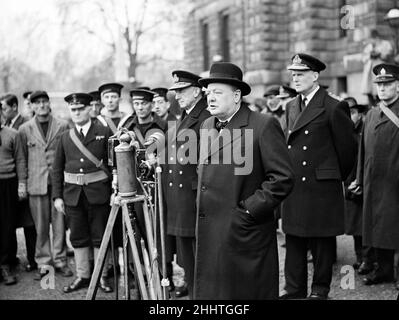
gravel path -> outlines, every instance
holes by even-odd
[[[352,237],[346,236],[340,236],[338,239],[338,251],[337,262],[334,267],[333,279],[331,287],[330,299],[343,300],[395,300],[398,294],[393,284],[386,284],[371,286],[366,286],[362,284],[362,277],[353,272],[353,277],[350,276],[351,266],[354,261],[354,254]],[[54,289],[45,289],[41,288],[40,282],[33,279],[34,274],[25,272],[22,267],[26,263],[25,256],[25,248],[22,240],[21,229],[18,229],[18,240],[20,249],[18,253],[22,264],[19,268],[18,279],[18,284],[11,286],[6,286],[0,282],[0,300],[81,300],[85,299],[86,290],[82,290],[68,294],[62,293],[62,287],[68,284],[74,278],[63,278],[56,274],[54,283],[55,285]],[[280,289],[283,290],[284,284],[284,278],[283,269],[285,253],[285,249],[280,245],[284,242],[284,236],[280,233],[278,234],[280,265]],[[181,268],[174,263],[174,277],[175,283],[180,284],[183,277],[183,272]],[[99,290],[97,296],[97,300],[111,300],[115,299],[115,293],[105,294]],[[74,259],[69,257],[69,265],[74,271]],[[309,262],[309,280],[311,280],[312,264]],[[119,294],[119,299],[123,299],[123,288],[121,287]],[[341,288],[341,284],[343,284],[346,289]],[[134,297],[135,291],[131,290]],[[354,283],[350,282],[354,277]]]

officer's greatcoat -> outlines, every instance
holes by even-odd
[[[364,170],[360,175],[360,182],[363,186],[363,245],[386,249],[399,249],[399,199],[398,195],[399,185],[399,145],[398,140],[399,128],[383,113],[379,107],[370,110],[367,115],[365,120],[363,137],[360,148],[359,164],[359,168]],[[399,117],[399,98],[389,108]]]
[[[197,186],[197,171],[199,128],[203,121],[210,116],[209,112],[206,110],[207,106],[206,98],[199,101],[188,115],[184,119],[177,122],[176,128],[169,128],[168,155],[164,181],[165,183],[165,198],[167,205],[167,220],[168,234],[184,237],[194,237],[195,233],[196,213],[196,205],[195,205]],[[192,160],[188,164],[189,152],[191,152]],[[192,133],[189,140],[188,132]]]
[[[343,234],[344,230],[344,203],[343,182],[349,174],[355,162],[357,146],[353,123],[351,119],[347,102],[334,99],[323,88],[319,88],[304,110],[300,113],[301,96],[300,95],[287,104],[287,123],[288,127],[287,142],[288,150],[292,160],[296,181],[293,191],[282,204],[282,221],[283,231],[288,234],[301,237],[328,237]]]

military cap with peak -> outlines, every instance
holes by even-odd
[[[297,94],[296,90],[288,86],[283,85],[279,87],[279,94],[275,96],[277,97],[275,98],[283,98],[295,97]]]
[[[23,93],[23,98],[26,99],[29,97],[30,94],[31,96],[32,92],[33,91],[27,91]]]
[[[134,89],[130,91],[130,95],[133,101],[134,100],[142,100],[150,102],[152,102],[154,94],[154,92],[148,90],[140,89]]]
[[[316,58],[310,55],[302,53],[298,53],[292,57],[292,64],[287,67],[288,70],[301,71],[307,71],[311,70],[317,72],[318,72],[322,71],[326,69],[326,65],[323,62]]]
[[[155,88],[150,91],[154,92],[154,97],[152,98],[163,97],[166,101],[167,99],[167,94],[168,90],[167,88],[160,87],[156,88]]]
[[[186,88],[191,86],[200,87],[198,81],[201,77],[197,75],[187,71],[180,70],[176,70],[172,72],[173,80],[174,78],[174,83],[172,87],[168,89],[171,90],[176,90]]]
[[[394,64],[387,64],[384,63],[377,65],[373,68],[373,72],[376,76],[375,80],[373,81],[376,83],[391,82],[397,80],[399,80],[399,66]]]
[[[69,105],[84,106],[90,105],[90,103],[93,99],[93,98],[90,94],[84,93],[72,93],[64,98],[64,99]]]
[[[352,109],[357,109],[359,113],[363,113],[368,110],[368,105],[358,104],[353,104],[355,105],[350,105],[349,108]]]
[[[30,100],[32,103],[39,98],[43,97],[49,99],[49,97],[46,91],[34,91],[30,96]]]
[[[136,87],[135,89],[139,89],[146,90],[150,91],[150,87],[146,86],[138,86],[140,87]]]
[[[123,87],[124,86],[118,83],[107,83],[102,85],[101,85],[98,90],[100,93],[100,95],[102,95],[106,93],[113,92],[117,93],[120,95],[121,95],[121,91]]]
[[[99,101],[101,100],[100,96],[100,92],[98,91],[93,91],[88,93],[92,98],[93,101]]]
[[[280,86],[276,84],[272,85],[271,85],[267,87],[266,86],[265,94],[264,92],[263,97],[267,97],[273,95],[275,96],[279,94],[279,90]]]

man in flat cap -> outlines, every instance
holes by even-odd
[[[58,120],[51,115],[51,108],[49,96],[46,91],[36,91],[31,94],[30,98],[35,115],[32,119],[22,125],[19,130],[20,135],[25,158],[27,163],[27,187],[31,212],[35,225],[37,234],[35,259],[39,269],[35,280],[40,280],[49,270],[49,266],[54,263],[55,268],[57,272],[66,277],[72,276],[72,273],[67,264],[66,247],[66,234],[65,220],[63,214],[56,211],[51,200],[51,195],[52,187],[50,176],[53,164],[55,151],[62,133],[68,129],[68,124]],[[52,227],[52,247],[50,236],[50,223]]]
[[[250,111],[248,107],[242,104],[242,97],[248,95],[251,90],[250,86],[242,80],[243,75],[241,69],[232,63],[220,62],[213,64],[210,69],[210,76],[199,80],[200,85],[206,88],[208,108],[212,116],[204,121],[201,127],[198,175],[196,246],[194,293],[194,299],[278,299],[279,277],[277,242],[275,226],[274,210],[291,191],[294,183],[293,172],[282,130],[277,120],[271,116]],[[244,153],[243,161],[237,161],[236,155]]]
[[[153,111],[163,120],[167,122],[171,121],[175,122],[177,120],[176,116],[169,111],[170,105],[170,103],[167,96],[168,90],[167,88],[158,87],[150,90],[154,92],[153,103]]]
[[[85,93],[73,93],[64,98],[68,104],[74,127],[62,134],[55,154],[52,176],[53,186],[52,197],[54,201],[54,205],[58,213],[66,215],[71,233],[70,240],[74,250],[76,269],[76,277],[71,284],[63,288],[65,294],[89,286],[91,271],[89,260],[91,247],[94,247],[94,257],[96,261],[110,211],[109,203],[111,192],[110,174],[108,166],[107,151],[108,139],[112,134],[109,128],[97,122],[91,121],[90,114],[92,97]],[[106,293],[114,291],[106,278],[107,269],[103,267],[103,273],[99,282],[99,288]]]
[[[119,105],[121,98],[121,93],[123,85],[116,83],[107,83],[100,86],[98,90],[100,94],[101,99],[101,103],[105,106],[105,112],[103,112],[104,119],[111,130],[115,135],[119,124],[122,118],[126,116],[124,113],[119,110]]]
[[[344,199],[342,189],[342,183],[348,176],[355,162],[357,145],[348,105],[344,100],[340,102],[329,95],[319,84],[319,73],[326,68],[325,64],[313,56],[299,53],[292,58],[292,63],[287,68],[291,73],[294,87],[299,95],[287,105],[286,116],[288,129],[286,139],[289,153],[293,163],[296,183],[292,192],[282,204],[282,226],[286,236],[285,278],[286,282],[284,299],[306,298],[308,294],[307,252],[309,247],[313,257],[314,271],[312,284],[309,299],[327,299],[332,277],[332,268],[335,258],[335,250],[336,236],[344,233]]]
[[[177,262],[185,269],[185,280],[187,284],[176,289],[176,296],[181,297],[188,294],[192,300],[193,294],[195,242],[196,206],[195,202],[197,185],[197,162],[198,156],[195,155],[195,163],[181,161],[178,152],[168,155],[167,167],[165,171],[164,179],[166,184],[165,198],[167,205],[167,231],[169,235],[176,237],[177,253]],[[197,142],[199,139],[199,131],[201,123],[211,115],[207,110],[207,104],[198,81],[201,77],[190,72],[182,70],[177,70],[172,72],[174,83],[170,90],[174,91],[176,95],[175,97],[184,113],[173,129],[172,139],[168,143],[168,150],[181,150],[193,147],[197,150]],[[189,129],[195,136],[197,141],[186,141],[186,139],[181,139]],[[194,142],[194,146],[189,144]]]
[[[377,88],[377,92],[380,103],[369,111],[365,118],[364,129],[360,148],[358,181],[363,190],[363,244],[374,248],[375,258],[377,264],[364,280],[366,286],[385,282],[392,282],[394,275],[394,252],[399,250],[399,217],[398,213],[399,199],[397,195],[399,184],[399,167],[398,160],[399,145],[396,139],[399,129],[399,122],[398,118],[399,112],[399,66],[391,64],[380,64],[373,67],[373,72],[376,76],[375,81]],[[399,290],[399,281],[395,285]]]

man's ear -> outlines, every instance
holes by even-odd
[[[314,81],[317,81],[319,78],[319,73],[317,72],[313,72]]]
[[[197,98],[201,93],[201,88],[197,87],[194,87],[194,92],[193,93],[195,98]]]
[[[234,91],[234,102],[237,103],[240,101],[241,97],[241,91],[242,90],[238,89]]]

